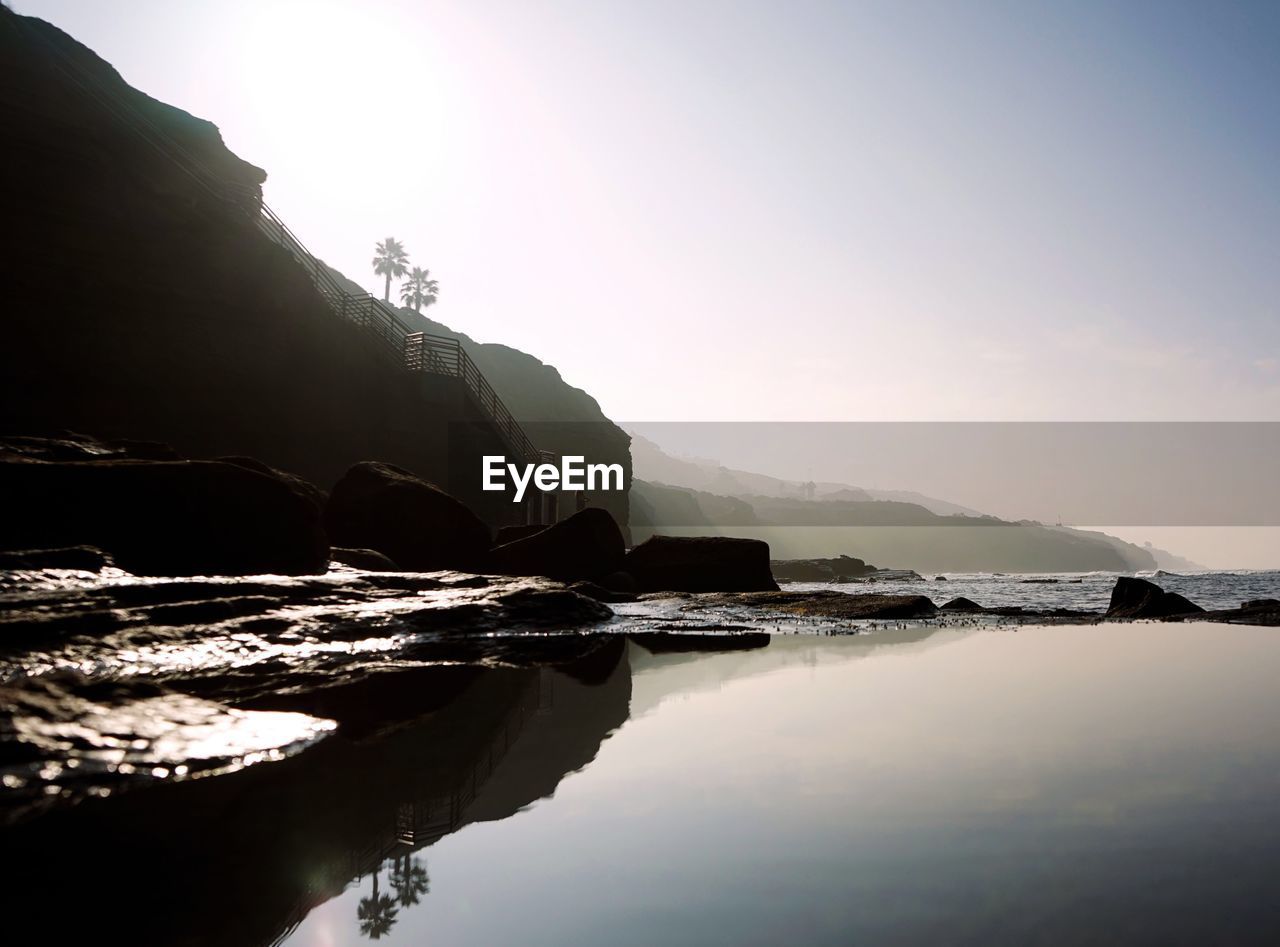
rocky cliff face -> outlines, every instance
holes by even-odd
[[[582,454],[592,463],[622,464],[625,484],[632,485],[631,436],[605,416],[594,396],[565,382],[556,368],[524,352],[502,344],[477,342],[466,334],[408,308],[398,308],[400,319],[412,330],[458,340],[538,448],[561,454]],[[591,496],[591,505],[608,509],[624,527],[629,521],[629,493],[601,493]],[[364,291],[358,284],[330,266],[329,273],[354,295]]]
[[[481,420],[451,380],[398,371],[358,328],[334,316],[294,258],[258,232],[251,215],[266,173],[228,151],[215,126],[136,91],[94,53],[48,23],[0,8],[0,125],[4,130],[0,197],[6,212],[0,255],[6,301],[0,319],[0,433],[37,434],[73,429],[105,437],[165,441],[187,456],[250,455],[328,487],[353,463],[371,459],[396,463],[463,494],[448,441],[452,422]],[[520,419],[576,405],[580,413],[549,417],[607,424],[592,400],[561,383],[554,370],[509,349],[501,359],[480,345],[470,351]],[[132,129],[112,102],[125,101],[163,135],[231,185],[235,200],[215,197]],[[515,517],[513,504],[500,509],[485,496],[467,496],[492,523]],[[571,429],[544,447],[562,451],[575,442]],[[605,436],[614,454],[630,458],[619,433]],[[481,431],[468,450],[499,452]],[[625,499],[613,510],[625,522]],[[521,377],[500,378],[508,367]]]

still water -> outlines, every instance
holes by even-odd
[[[1180,944],[1280,943],[1280,636],[1276,629],[1201,623],[914,628],[841,637],[783,636],[740,641],[755,648],[711,653],[673,650],[672,637],[641,645],[613,636],[588,660],[550,668],[424,667],[413,673],[415,721],[386,729],[332,735],[291,758],[222,775],[92,800],[16,826],[0,836],[0,887],[6,936],[15,943],[99,943],[118,934],[137,944],[333,947],[379,942],[399,945]]]
[[[738,653],[654,655],[632,644],[610,676],[594,686],[542,671],[519,737],[475,788],[453,830],[417,848],[411,834],[379,864],[310,912],[284,941],[291,945],[355,945],[374,935],[387,944],[494,944],[1275,943],[1280,932],[1280,640],[1275,629],[1208,625],[1137,624],[963,631],[926,629],[838,639],[776,637],[766,648]]]

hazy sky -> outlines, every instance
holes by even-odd
[[[233,150],[268,170],[267,199],[315,252],[373,290],[381,285],[368,266],[375,240],[395,234],[442,284],[434,317],[481,340],[510,343],[554,364],[618,420],[1093,419],[1280,419],[1280,3],[1268,3],[638,2],[513,2],[11,0],[16,10],[45,17],[97,50],[139,88],[217,123]]]

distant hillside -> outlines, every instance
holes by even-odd
[[[910,491],[869,489],[841,483],[827,481],[808,483],[791,481],[723,466],[712,460],[697,458],[682,458],[671,455],[651,440],[632,432],[632,455],[636,477],[654,483],[659,483],[734,497],[761,497],[853,501],[883,500],[904,502],[919,505],[937,514],[980,516],[979,512],[953,503]]]
[[[806,500],[761,496],[729,497],[637,480],[632,485],[632,531],[635,542],[657,533],[676,535],[730,535],[768,540],[774,559],[830,557],[847,553],[886,568],[913,569],[920,572],[982,572],[1139,571],[1157,567],[1150,551],[1103,534],[1030,523],[1012,523],[989,517],[939,515],[921,505],[897,501]]]

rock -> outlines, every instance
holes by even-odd
[[[69,569],[96,572],[112,562],[109,557],[98,548],[86,546],[75,546],[53,549],[22,550],[11,552],[0,552],[0,569],[18,570]]]
[[[490,544],[490,530],[469,508],[445,492],[398,466],[364,461],[350,468],[334,487],[324,510],[324,522],[332,542],[344,548],[367,548],[381,552],[407,571],[430,571],[443,570],[478,571]]]
[[[939,575],[935,577],[934,581],[941,582],[948,581],[947,577],[943,575]]]
[[[525,524],[500,527],[494,545],[499,546],[527,538],[547,528],[547,524]]]
[[[172,446],[156,442],[124,439],[107,440],[70,431],[63,431],[50,437],[34,436],[7,436],[0,439],[0,458],[57,461],[142,460],[178,460],[183,459]]]
[[[598,602],[607,604],[633,602],[637,597],[635,593],[615,591],[593,582],[585,581],[577,581],[570,586],[570,590]]]
[[[1167,592],[1151,582],[1135,577],[1119,577],[1113,590],[1106,618],[1159,618],[1204,612],[1204,610],[1177,593]]]
[[[863,576],[877,570],[862,560],[854,557],[843,555],[837,558],[821,559],[778,560],[770,562],[771,573],[776,581],[818,582],[845,581],[849,578]]]
[[[834,591],[823,590],[819,591],[770,591],[725,593],[702,596],[695,602],[685,607],[685,612],[724,606],[742,606],[765,609],[808,617],[842,619],[909,619],[934,617],[939,610],[928,597],[920,595],[886,594],[850,594]]]
[[[979,612],[984,610],[982,606],[965,597],[957,597],[940,606],[940,610],[945,611],[975,612]]]
[[[1280,600],[1273,598],[1262,598],[1244,601],[1241,606],[1242,610],[1261,609],[1269,609],[1280,608]]]
[[[111,460],[62,462],[0,461],[0,516],[5,524],[0,543],[9,550],[85,545],[105,550],[123,570],[146,575],[218,575],[319,573],[326,570],[329,548],[316,510],[280,478],[220,462]]]
[[[611,514],[601,508],[586,508],[561,521],[520,540],[495,547],[488,556],[486,571],[506,575],[542,576],[562,581],[591,580],[617,571],[625,554],[625,543],[620,530]]]
[[[634,577],[624,571],[617,571],[604,576],[598,580],[598,584],[606,589],[615,592],[633,594],[638,591]]]
[[[331,562],[339,563],[354,568],[366,571],[383,572],[397,572],[404,571],[392,560],[376,550],[369,549],[333,548],[330,553]]]
[[[232,464],[261,473],[279,478],[288,484],[295,492],[315,505],[318,512],[322,512],[327,501],[327,495],[312,483],[298,476],[279,470],[253,458],[241,456],[227,456],[216,458],[220,462]]]
[[[635,579],[637,591],[736,592],[777,591],[778,587],[770,570],[769,545],[762,540],[719,537],[675,537],[656,535],[628,552],[622,568]]]

